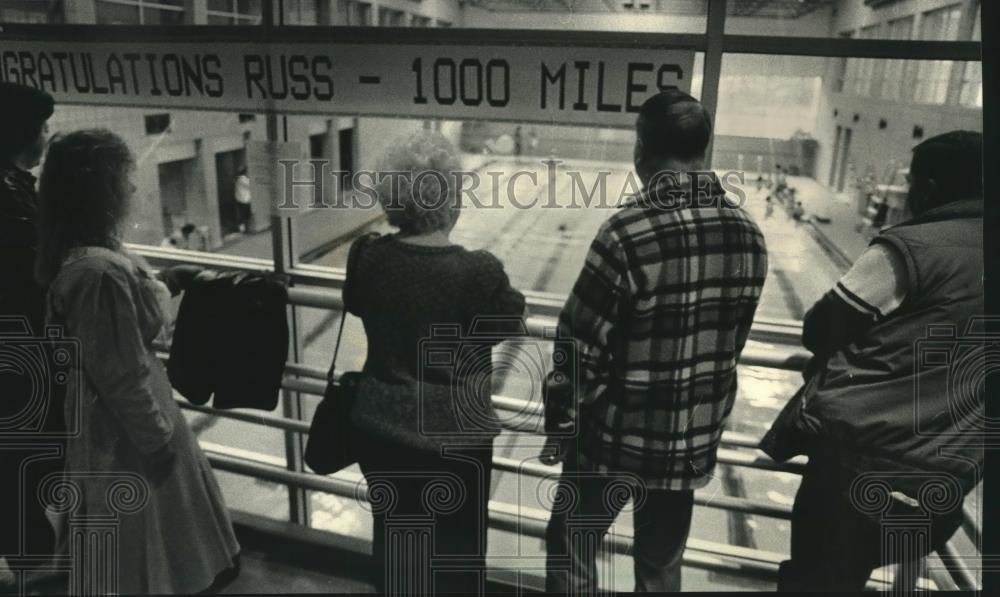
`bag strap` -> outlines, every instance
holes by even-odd
[[[336,339],[333,359],[327,374],[327,380],[329,383],[333,383],[334,379],[335,366],[336,364],[341,342],[342,335],[346,318],[346,309],[341,316]]]
[[[342,311],[335,344],[333,359],[327,374],[327,381],[333,384],[336,364],[347,314],[346,307]],[[358,260],[362,248],[369,241],[380,236],[376,233],[369,233],[358,238],[349,252],[349,257],[347,267],[347,271],[352,271],[352,265]]]

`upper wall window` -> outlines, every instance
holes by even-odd
[[[46,0],[20,0],[0,2],[0,23],[60,24],[64,22],[64,11],[63,0],[50,1]]]
[[[149,25],[178,25],[183,24],[187,21],[184,5],[184,0],[97,0],[95,6],[97,24]]]
[[[262,17],[261,0],[207,0],[206,11],[208,24],[235,25],[255,25],[260,24]]]

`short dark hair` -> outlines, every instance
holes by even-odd
[[[913,156],[911,164],[911,175],[934,180],[943,193],[955,199],[983,197],[983,138],[981,133],[967,130],[956,130],[927,139],[913,148]]]
[[[10,159],[25,149],[37,138],[45,122],[54,113],[54,101],[51,95],[43,91],[23,85],[7,82],[0,82],[0,159]]]
[[[669,157],[683,160],[687,160],[704,157],[711,137],[712,127],[711,117],[699,101],[688,94],[676,89],[669,89],[656,94],[645,101],[640,109],[636,124],[637,134],[643,145],[643,154],[656,157]]]

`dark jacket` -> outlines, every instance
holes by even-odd
[[[12,165],[0,165],[0,316],[7,317],[16,316],[27,317],[29,325],[36,334],[41,334],[44,321],[44,293],[34,281],[33,271],[36,248],[35,214],[36,210],[35,176]]]
[[[37,201],[34,176],[10,164],[0,165],[0,318],[5,319],[0,326],[0,343],[21,345],[26,342],[31,345],[33,337],[45,337],[44,322],[44,290],[36,284],[33,274],[36,246],[35,214]],[[4,375],[0,393],[0,418],[11,417],[27,408],[31,392],[25,385],[32,386],[26,378],[17,379],[12,375]],[[46,408],[35,410],[42,420],[22,421],[33,429],[57,433],[63,431],[62,395],[59,384],[50,384]],[[38,347],[46,351],[51,348],[50,344],[42,341]],[[0,434],[6,428],[0,426]]]
[[[63,442],[59,437],[64,431],[64,386],[49,378],[43,387],[49,390],[38,392],[40,379],[26,374],[33,370],[54,371],[47,364],[52,362],[54,346],[66,343],[44,339],[44,291],[34,282],[33,271],[36,248],[35,214],[36,208],[35,177],[11,164],[0,164],[0,319],[0,362],[7,366],[0,376],[0,443],[22,442],[23,449],[9,445],[0,455],[0,554],[18,554],[23,549],[32,554],[51,554],[54,537],[39,500],[25,500],[23,496],[35,496],[43,478],[62,469],[63,461],[56,449]],[[21,533],[25,534],[24,545],[17,543]],[[14,482],[23,477],[24,484]]]
[[[288,352],[289,332],[286,312],[287,292],[285,277],[271,274],[205,271],[198,275],[185,291],[175,324],[168,366],[168,375],[173,387],[194,404],[205,404],[214,393],[214,408],[253,408],[272,410],[277,406],[283,372]]]
[[[831,355],[818,372],[805,397],[804,415],[816,428],[810,456],[841,463],[838,471],[846,482],[864,472],[881,473],[892,488],[916,498],[927,480],[936,479],[946,485],[956,481],[964,494],[974,488],[983,460],[983,421],[985,398],[982,384],[977,384],[984,361],[983,296],[982,199],[974,199],[946,204],[885,231],[873,241],[891,244],[903,255],[908,271],[908,292],[901,306],[867,330],[863,336]]]

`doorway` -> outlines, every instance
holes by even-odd
[[[343,172],[340,184],[340,190],[346,190],[350,189],[352,177],[353,177],[355,160],[354,153],[356,128],[352,127],[339,130],[338,139],[339,161],[339,170]]]
[[[223,237],[234,233],[239,232],[241,221],[236,199],[235,188],[237,173],[245,164],[246,156],[245,148],[230,151],[215,153],[215,159],[220,226]]]
[[[186,192],[187,184],[185,169],[187,160],[178,160],[158,164],[158,180],[160,196],[163,236],[168,239],[175,231],[179,231],[188,221]]]
[[[837,181],[839,168],[839,163],[841,142],[843,127],[837,124],[832,157],[832,162],[828,179],[828,185],[831,189],[835,187]]]
[[[852,135],[852,129],[844,127],[843,138],[841,145],[841,153],[838,165],[838,171],[837,192],[843,192],[845,187],[848,166],[850,159],[850,147]]]

